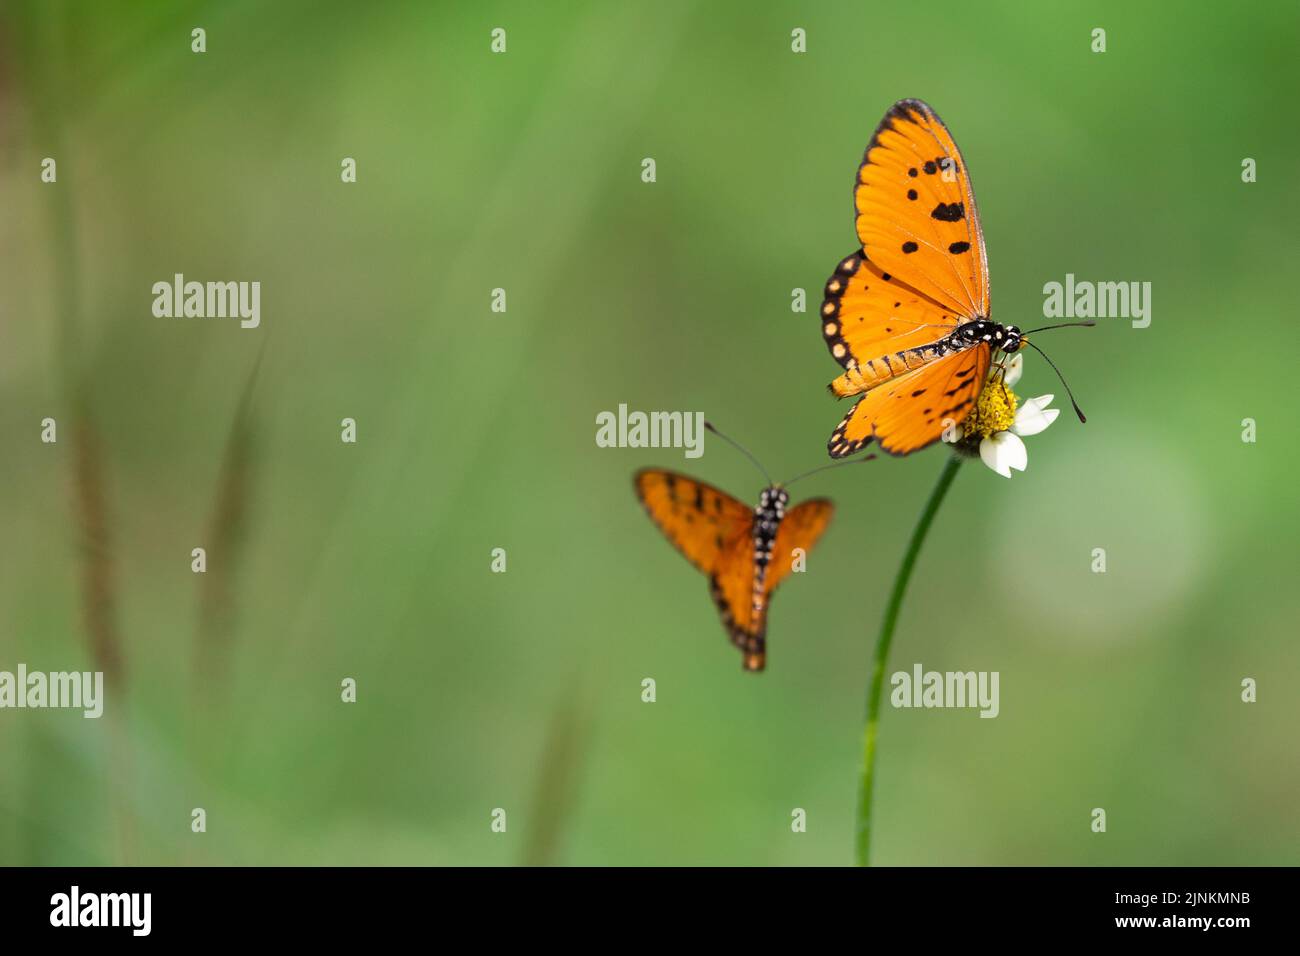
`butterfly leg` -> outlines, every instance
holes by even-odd
[[[1003,390],[1003,399],[1009,404],[1010,398],[1007,392],[1005,384],[1006,364],[1006,359],[1004,358],[996,364],[989,378],[990,382],[996,376],[999,387]]]

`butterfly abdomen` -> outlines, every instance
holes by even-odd
[[[834,396],[842,398],[863,393],[906,372],[918,369],[943,356],[960,348],[950,335],[931,344],[907,349],[869,360],[863,365],[855,364],[827,386]]]
[[[763,613],[766,573],[772,559],[775,541],[788,501],[788,493],[779,488],[767,488],[762,492],[759,505],[754,512],[753,530],[754,546],[754,570],[752,594],[752,608],[756,615]]]

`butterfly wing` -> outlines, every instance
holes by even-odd
[[[636,494],[650,517],[674,546],[699,570],[710,576],[714,573],[723,554],[729,552],[738,540],[750,543],[752,560],[752,534],[753,510],[733,497],[707,484],[675,472],[657,469],[646,469],[635,473],[634,484]]]
[[[834,504],[829,499],[811,499],[797,505],[786,513],[780,525],[774,542],[771,560],[767,568],[764,583],[765,598],[769,600],[776,587],[793,569],[796,558],[794,552],[798,549],[806,556],[828,526],[834,511]]]
[[[821,313],[823,336],[832,355],[848,372],[831,384],[831,392],[840,397],[859,393],[877,382],[906,370],[908,366],[902,351],[928,345],[951,333],[960,323],[957,313],[936,303],[897,277],[884,271],[859,251],[842,260],[826,283]]]
[[[801,549],[806,556],[826,528],[833,514],[833,504],[827,499],[813,499],[802,503],[786,513],[778,529],[773,545],[771,559],[766,568],[758,606],[755,608],[753,548],[736,547],[724,557],[723,564],[710,579],[711,591],[732,642],[743,652],[743,668],[748,671],[764,670],[766,657],[765,637],[767,615],[776,586],[792,571],[795,549]]]
[[[746,540],[738,539],[723,555],[717,567],[710,576],[710,591],[731,642],[744,654],[743,665],[746,670],[760,671],[764,668],[766,619],[765,608],[755,609],[753,584],[755,569],[753,537]]]
[[[886,273],[897,277],[944,309],[970,319],[989,316],[989,291],[985,246],[968,169],[948,129],[930,107],[918,99],[901,100],[889,109],[868,145],[855,185],[856,230],[866,257]]]
[[[827,447],[832,458],[843,458],[855,453],[875,438],[883,450],[893,455],[906,455],[925,447],[937,440],[949,424],[959,424],[969,415],[987,378],[991,360],[991,349],[985,342],[973,348],[949,354],[921,368],[900,376],[864,395],[854,406],[832,434]]]
[[[753,509],[716,488],[672,471],[648,469],[636,473],[634,482],[637,494],[650,517],[679,551],[709,578],[710,591],[731,642],[748,654],[747,648],[762,647],[764,628],[762,616],[753,614],[752,599],[754,567]]]

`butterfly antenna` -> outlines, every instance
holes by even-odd
[[[795,482],[820,472],[846,465],[850,465],[872,460],[877,456],[873,453],[862,458],[825,464],[805,472],[783,483],[781,486],[787,488]]]
[[[1041,348],[1026,339],[1022,339],[1023,343],[1029,345],[1035,349],[1048,363],[1053,369],[1064,387],[1065,387],[1076,415],[1081,423],[1086,422],[1086,417],[1075,400],[1068,384],[1059,369]]]
[[[1025,331],[1023,334],[1026,335],[1048,330],[1070,327],[1093,327],[1097,324],[1095,320],[1082,321],[1058,324]]]
[[[706,421],[704,425],[706,429],[724,440],[738,450],[756,466],[763,475],[769,487],[774,484],[760,462],[746,449],[738,443],[726,435],[722,433],[710,422]]]

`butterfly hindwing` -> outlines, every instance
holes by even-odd
[[[969,415],[987,378],[991,360],[991,348],[982,342],[973,348],[949,354],[923,367],[898,377],[868,392],[855,405],[832,434],[827,447],[832,458],[842,458],[853,454],[875,438],[883,450],[893,455],[907,455],[938,440],[949,425],[958,425]]]
[[[985,246],[968,169],[948,129],[930,107],[920,100],[902,100],[889,109],[869,144],[858,172],[854,193],[857,231],[866,258],[947,310],[970,319],[989,315],[989,292]]]
[[[755,564],[752,538],[749,542],[737,541],[732,548],[722,554],[721,559],[709,578],[710,593],[717,607],[725,629],[732,642],[744,655],[745,670],[762,670],[764,665],[766,620],[765,608],[755,609],[753,605]]]

